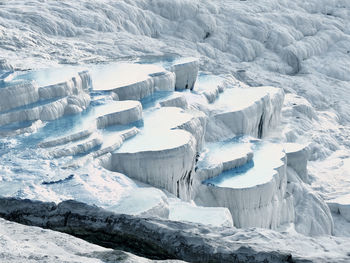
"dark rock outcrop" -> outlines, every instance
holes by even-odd
[[[97,207],[70,200],[57,204],[11,198],[0,198],[0,217],[23,224],[42,227],[70,234],[102,246],[129,251],[133,253],[155,259],[180,259],[193,262],[311,262],[307,260],[293,259],[291,253],[280,251],[275,247],[268,248],[268,246],[259,249],[244,242],[235,242],[235,237],[240,230],[229,228],[212,228],[190,223],[175,222],[152,218],[142,218],[126,215],[112,213]]]

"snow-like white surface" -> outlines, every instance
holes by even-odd
[[[198,187],[195,200],[197,204],[208,206],[223,206],[229,208],[233,218],[234,225],[240,227],[248,227],[250,226],[276,228],[282,224],[294,221],[294,216],[293,199],[286,192],[287,177],[286,172],[286,159],[284,151],[281,145],[265,142],[256,142],[252,145],[248,140],[245,145],[249,150],[253,149],[253,159],[238,166],[227,169],[218,170],[220,174],[215,176],[215,171],[213,177],[202,182]],[[219,144],[216,148],[223,149],[222,155],[230,149],[231,151],[244,146],[244,141],[234,140],[224,142],[223,145]],[[217,149],[214,148],[214,156]],[[234,144],[241,144],[238,147]]]
[[[13,80],[25,80],[29,81],[33,80],[41,87],[50,86],[59,83],[63,83],[76,76],[79,71],[83,71],[82,67],[65,66],[63,67],[55,68],[53,69],[49,68],[37,70],[30,71],[17,74],[15,78]]]
[[[217,100],[215,104],[211,106],[211,118],[208,124],[206,138],[209,141],[215,141],[229,138],[233,135],[238,135],[249,134],[260,138],[265,135],[273,128],[274,128],[279,120],[280,112],[283,103],[284,95],[282,90],[274,87],[258,87],[256,88],[236,88],[226,89]]]
[[[192,90],[196,82],[199,69],[199,63],[198,59],[195,58],[191,59],[176,60],[171,68],[171,69],[175,74],[176,78],[175,87],[176,90],[190,89]]]
[[[330,209],[321,197],[316,192],[312,191],[309,186],[302,181],[301,177],[295,172],[293,168],[287,166],[287,175],[288,181],[287,188],[287,192],[293,196],[294,207],[295,213],[295,221],[294,219],[295,228],[298,232],[307,235],[315,236],[322,235],[330,235],[334,233],[334,224]]]
[[[197,93],[199,94],[203,94],[207,99],[210,103],[214,102],[218,96],[220,92],[222,92],[224,88],[224,78],[219,77],[217,76],[213,76],[206,74],[202,74],[201,76],[200,74],[193,90]]]
[[[93,79],[92,83],[94,91],[110,91],[116,94],[120,100],[129,100],[127,99],[139,100],[153,94],[156,91],[172,91],[175,89],[176,77],[174,73],[167,71],[161,66],[154,64],[119,63],[110,63],[102,66],[95,66],[91,68],[92,79]]]
[[[136,101],[119,101],[115,103],[111,103],[107,104],[105,109],[103,109],[103,113],[97,113],[97,127],[102,128],[118,124],[126,124],[137,121],[142,119],[142,106],[140,102]],[[106,109],[108,107],[109,111]]]
[[[233,139],[225,141],[214,143],[207,143],[203,152],[199,158],[197,165],[197,175],[198,183],[202,183],[202,181],[212,178],[217,176],[223,172],[238,167],[245,165],[248,162],[252,160],[253,156],[252,144],[248,140],[237,138],[233,138]]]
[[[253,1],[201,1],[197,0],[159,1],[144,0],[140,1],[89,1],[51,2],[15,0],[2,3],[0,13],[0,54],[16,67],[24,69],[42,67],[64,63],[104,62],[116,59],[147,55],[152,56],[173,54],[200,57],[200,69],[217,74],[228,73],[253,86],[262,85],[272,85],[284,89],[286,94],[282,117],[282,124],[274,134],[287,142],[308,143],[310,152],[309,173],[312,188],[321,194],[318,207],[309,208],[315,218],[323,198],[329,200],[339,198],[349,192],[349,172],[350,144],[349,67],[350,21],[349,2],[345,0],[333,1],[322,0],[296,1],[273,0]],[[28,160],[28,155],[38,156],[30,150],[19,158],[18,154],[23,148],[12,150],[21,144],[20,139],[1,139],[3,161],[1,165],[2,174],[1,183],[13,176],[23,173],[29,176],[42,173],[30,166],[34,159]],[[62,132],[70,121],[62,121],[56,127],[57,132]],[[54,161],[46,161],[44,165],[48,171],[57,166]],[[33,97],[22,96],[28,99],[24,104],[29,104],[36,100],[35,91]],[[56,87],[54,92],[45,92],[48,97],[59,93]],[[1,62],[1,69],[11,70],[10,66]],[[38,187],[34,185],[23,193],[29,193]],[[300,218],[304,219],[311,214],[304,213]],[[35,127],[48,124],[35,122]],[[23,131],[34,131],[38,129],[27,129],[23,127]],[[26,166],[30,167],[26,172],[20,171]],[[17,165],[9,165],[9,159]],[[73,107],[70,112],[77,112]],[[9,102],[6,109],[13,103]],[[33,123],[27,123],[29,128]],[[305,206],[303,202],[298,207]]]
[[[350,194],[346,194],[344,195],[343,195],[334,199],[328,200],[328,202],[327,203],[332,211],[332,212],[337,213],[343,216],[346,220],[350,222]]]
[[[307,162],[309,158],[309,151],[306,145],[304,145],[296,143],[284,143],[283,146],[287,156],[287,165],[293,168],[304,182],[308,184],[309,180],[307,169]]]
[[[282,159],[285,157],[282,146],[278,145],[270,144],[261,144],[263,145],[258,145],[254,151],[253,162],[252,164],[248,163],[244,167],[230,170],[223,174],[214,178],[205,181],[218,187],[237,188],[246,188],[253,187],[257,185],[266,183],[272,180],[273,176],[276,172],[275,169],[281,166],[283,163]]]
[[[171,130],[166,133],[166,137],[164,134],[152,133],[156,141],[159,136],[158,143],[152,143],[151,137],[144,137],[142,141],[138,140],[142,135],[131,141],[112,154],[111,165],[111,169],[125,174],[133,178],[160,188],[163,188],[179,197],[186,200],[190,200],[191,196],[191,174],[193,174],[196,142],[195,138],[187,132],[182,130]],[[172,143],[169,144],[169,140],[165,139],[166,138],[172,138]]]
[[[0,111],[5,111],[21,106],[33,103],[39,100],[39,96],[38,87],[35,82],[22,82],[18,83],[11,84],[7,83],[0,90]]]
[[[147,80],[150,74],[161,73],[165,71],[165,69],[159,66],[155,65],[144,64],[124,63],[116,63],[112,64],[101,65],[96,67],[92,70],[93,85],[95,90],[113,90],[121,87],[130,85]],[[132,78],[129,77],[132,76]]]
[[[192,204],[183,202],[173,201],[169,198],[170,204],[169,219],[177,221],[185,221],[221,227],[222,226],[229,227],[233,227],[233,223],[232,218],[230,211],[226,208],[218,207],[204,207],[196,206]]]
[[[188,105],[186,98],[182,94],[178,93],[173,93],[175,94],[166,99],[161,101],[160,104],[163,107],[177,107],[185,109],[189,106]]]

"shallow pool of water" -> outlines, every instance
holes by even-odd
[[[80,72],[87,69],[87,67],[77,66],[72,66],[66,65],[66,66],[54,68],[49,68],[34,70],[19,72],[14,78],[14,80],[35,81],[40,87],[52,85],[64,82],[70,79],[75,76]]]
[[[248,188],[257,185],[263,184],[271,180],[276,173],[275,167],[276,168],[284,164],[281,159],[285,156],[282,145],[277,144],[269,142],[254,141],[252,147],[254,154],[253,160],[242,166],[224,172],[216,177],[207,180],[202,183],[214,185],[218,187],[235,188]],[[230,143],[225,147],[229,147]]]

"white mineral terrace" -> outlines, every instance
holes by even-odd
[[[207,180],[205,183],[214,185],[218,187],[233,188],[233,189],[248,188],[267,183],[272,180],[278,168],[284,165],[283,159],[285,154],[281,145],[271,143],[257,143],[254,148],[252,160],[238,167],[229,170],[213,178]],[[229,151],[241,150],[239,148],[234,146],[235,142],[231,143],[227,142],[225,145],[223,151],[218,150],[220,154],[228,156]],[[252,147],[248,144],[247,146],[243,145],[240,147]],[[217,154],[214,158],[217,158]]]
[[[197,172],[198,176],[198,180],[204,181],[204,180],[215,177],[223,172],[237,167],[242,166],[251,161],[253,157],[252,143],[249,142],[249,138],[240,138],[238,137],[231,140],[214,143],[207,143],[203,152],[201,155],[197,164],[198,171]]]
[[[289,144],[286,154],[280,144],[253,138],[268,135],[278,122],[284,95],[281,89],[270,87],[248,87],[231,77],[217,76],[200,73],[196,84],[199,65],[198,58],[174,58],[163,61],[115,62],[107,64],[65,67],[5,74],[1,82],[0,133],[11,140],[1,139],[5,148],[0,156],[2,162],[0,195],[58,202],[62,200],[73,199],[103,207],[114,212],[145,216],[152,216],[222,226],[278,228],[282,224],[293,222],[295,214],[292,198],[286,189],[287,181],[286,167],[293,169],[303,180],[307,180],[306,159],[307,150]],[[318,232],[326,232],[330,229],[328,222],[320,224]],[[291,155],[287,164],[285,154]],[[8,102],[4,96],[10,96]]]
[[[225,87],[224,82],[225,79],[221,77],[206,74],[203,74],[199,75],[198,80],[195,85],[193,91],[198,94],[203,94],[207,99],[209,103],[213,103],[218,97],[220,92],[224,92],[223,91]]]
[[[308,183],[309,179],[307,171],[307,161],[309,157],[309,151],[307,146],[305,145],[300,144],[296,143],[284,143],[283,146],[285,150],[287,157],[287,162],[288,166],[292,167],[298,174],[301,179],[306,183]]]
[[[152,262],[170,258],[193,262],[350,262],[350,0],[264,0],[260,1],[164,0],[84,0],[78,1],[0,0],[0,200],[0,262],[86,262],[119,261]],[[73,234],[106,245],[150,258],[131,257],[113,250],[97,248],[74,239]],[[68,232],[62,235],[31,226],[24,227],[1,218]]]
[[[162,73],[166,70],[160,66],[147,64],[120,63],[111,63],[113,64],[100,65],[96,66],[92,71],[92,75],[93,83],[94,90],[112,90],[116,89],[120,87],[128,86],[140,82],[142,82],[148,79],[150,74]],[[132,78],[129,77],[132,76]]]
[[[122,63],[103,65],[93,68],[92,73],[93,84],[94,90],[105,91],[112,91],[117,94],[120,100],[133,99],[139,100],[148,96],[157,91],[175,91],[175,85],[187,85],[188,78],[192,78],[189,80],[194,83],[197,77],[198,69],[198,60],[193,60],[197,68],[196,71],[188,70],[187,64],[178,64],[178,65],[186,68],[187,70],[185,75],[181,70],[177,74],[166,70],[159,65],[149,64],[140,64]]]
[[[112,170],[120,172],[146,183],[159,187],[164,188],[180,197],[186,199],[190,199],[190,191],[186,189],[190,187],[185,180],[192,180],[190,177],[193,169],[196,144],[196,140],[189,132],[182,130],[174,130],[172,129],[192,121],[194,117],[188,113],[184,113],[182,109],[170,107],[164,107],[155,110],[151,110],[145,114],[143,126],[139,135],[134,139],[126,142],[122,147],[112,154],[111,164]]]
[[[294,214],[292,207],[292,200],[286,196],[286,160],[284,150],[281,145],[267,142],[253,140],[248,138],[242,137],[218,143],[212,143],[208,145],[208,149],[204,157],[199,163],[198,170],[199,180],[201,184],[197,185],[197,191],[195,199],[196,203],[200,205],[211,206],[223,206],[229,208],[233,218],[234,225],[240,227],[254,226],[276,228],[281,224],[293,221]]]
[[[274,87],[260,87],[252,88],[228,88],[222,93],[214,104],[209,106],[211,117],[208,124],[206,138],[209,141],[213,141],[225,139],[232,137],[234,135],[241,135],[248,134],[260,138],[275,126],[278,121],[283,101],[284,95],[282,90]]]
[[[72,66],[66,66],[62,67],[58,67],[53,69],[49,68],[37,70],[30,71],[26,71],[19,73],[17,73],[13,80],[16,81],[35,81],[39,87],[49,86],[54,85],[65,82],[77,75],[77,73],[86,69],[86,68],[82,67]]]

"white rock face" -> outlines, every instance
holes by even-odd
[[[195,82],[196,82],[199,69],[199,63],[198,59],[194,58],[189,58],[187,59],[175,61],[174,65],[171,67],[171,71],[175,72],[176,78],[175,89],[178,90],[188,89],[192,90],[194,87]]]
[[[31,104],[43,100],[66,97],[67,96],[73,96],[87,91],[91,85],[91,80],[90,75],[87,71],[73,72],[65,72],[64,70],[56,69],[51,70],[47,69],[45,70],[30,71],[27,74],[32,74],[33,80],[29,82],[26,78],[26,74],[18,74],[14,83],[9,83],[5,82],[5,87],[0,89],[0,94],[2,98],[8,97],[6,100],[1,101],[0,111],[10,110],[22,106]],[[66,78],[64,75],[59,78],[56,75],[57,81],[61,81],[63,79],[68,79],[63,82],[51,84],[47,86],[39,86],[40,84],[53,82],[50,79],[46,80],[41,75],[45,76],[45,74],[51,75],[58,74],[63,74],[67,73]],[[36,76],[39,79],[35,79]]]
[[[88,138],[81,140],[77,142],[71,142],[68,144],[56,148],[51,152],[50,153],[51,156],[57,158],[65,156],[73,156],[79,154],[83,154],[88,152],[97,147],[102,145],[103,141],[103,137],[100,134],[96,133],[88,137]]]
[[[0,71],[12,71],[13,69],[12,65],[9,64],[6,59],[0,59]]]
[[[327,206],[324,200],[307,185],[310,181],[307,169],[307,163],[309,156],[309,150],[307,146],[295,143],[285,143],[283,146],[286,152],[287,158],[287,177],[288,181],[287,188],[288,193],[293,196],[294,203],[295,217],[294,225],[296,230],[302,234],[314,236],[327,234],[329,235],[334,233],[334,224],[330,209]]]
[[[346,194],[342,196],[335,199],[328,200],[327,203],[330,209],[333,213],[339,214],[348,221],[350,222],[350,194],[346,195]]]
[[[87,71],[83,71],[66,81],[58,84],[54,84],[49,86],[40,87],[34,82],[19,82],[18,84],[10,85],[0,90],[0,94],[2,98],[9,98],[1,102],[0,111],[5,111],[2,115],[0,112],[0,125],[5,125],[16,122],[35,121],[40,120],[45,121],[57,119],[65,115],[74,114],[81,112],[89,106],[90,102],[90,97],[86,92],[90,86],[90,76]],[[41,74],[34,71],[34,74]]]
[[[188,104],[186,99],[183,95],[179,93],[174,93],[176,94],[165,100],[161,101],[160,104],[163,107],[178,107],[183,109],[187,109],[188,108]]]
[[[225,79],[217,76],[213,76],[209,75],[205,74],[207,75],[199,75],[198,79],[193,90],[195,93],[204,95],[208,101],[209,103],[213,103],[218,97],[220,92],[221,94],[224,90],[226,85],[224,83]]]
[[[174,91],[175,87],[175,74],[166,70],[162,67],[154,65],[138,64],[124,63],[120,63],[109,67],[104,67],[100,70],[96,70],[92,74],[96,80],[92,82],[94,90],[103,91],[112,91],[117,94],[119,100],[139,100],[152,94],[156,91]],[[128,78],[129,76],[133,76],[133,78]]]
[[[287,190],[293,197],[294,201],[295,219],[294,223],[295,225],[295,229],[300,233],[307,235],[315,236],[322,235],[329,235],[333,234],[334,225],[332,217],[330,210],[327,205],[321,197],[316,193],[311,190],[307,185],[303,183],[299,175],[290,167],[287,168],[288,182]]]
[[[271,87],[258,87],[256,88],[245,88],[247,89],[238,88],[226,89],[214,105],[210,114],[210,119],[208,123],[206,137],[206,141],[215,141],[229,138],[235,135],[249,134],[259,138],[263,137],[270,130],[276,125],[280,117],[280,113],[283,103],[284,94],[283,90]]]
[[[154,82],[152,78],[150,77],[145,80],[138,82],[137,83],[119,87],[113,90],[118,96],[120,100],[139,100],[147,96],[151,95],[154,91]]]
[[[43,147],[51,147],[60,145],[79,140],[84,139],[90,136],[94,131],[93,129],[89,129],[91,130],[86,130],[72,134],[55,139],[51,140],[47,140],[40,143],[39,144],[38,146]]]
[[[104,128],[108,126],[120,124],[126,124],[137,121],[142,119],[142,106],[140,102],[136,101],[118,101],[113,108],[113,112],[107,113],[100,116],[97,116],[97,127],[100,128]]]
[[[112,170],[120,172],[140,181],[158,187],[163,188],[180,198],[186,200],[190,200],[192,193],[192,184],[197,152],[201,149],[204,139],[205,129],[207,120],[205,115],[197,111],[193,110],[183,111],[182,109],[173,107],[163,107],[145,114],[143,131],[141,130],[140,135],[124,144],[118,151],[112,153],[110,162]]]
[[[175,86],[175,75],[173,72],[165,71],[166,72],[162,72],[151,74],[150,75],[152,78],[155,91],[173,91]]]
[[[309,181],[307,169],[307,163],[309,155],[309,152],[307,147],[303,145],[292,143],[287,143],[283,145],[287,156],[287,165],[294,169],[300,177],[304,183],[309,183]]]
[[[191,115],[191,119],[173,128],[176,129],[180,129],[185,130],[192,134],[195,137],[196,141],[196,148],[197,152],[200,152],[205,142],[205,136],[208,119],[206,115],[203,113],[199,111],[195,110],[189,110],[184,112]]]
[[[154,93],[155,89],[164,90],[174,90],[174,75],[165,73],[161,76],[150,77],[146,79],[146,80],[125,86],[119,87],[113,90],[118,96],[120,100],[125,100],[130,99],[135,100],[139,100]]]
[[[219,227],[233,227],[233,223],[232,218],[230,211],[226,208],[218,207],[204,207],[198,206],[185,202],[181,202],[175,201],[175,202],[170,199],[170,210],[169,219],[176,221],[184,221],[203,224],[204,225],[209,225]]]
[[[48,86],[40,87],[39,90],[39,95],[41,99],[48,99],[67,96],[79,94],[82,92],[86,92],[91,86],[91,77],[88,71],[82,71],[78,73],[78,74],[67,81],[61,83],[53,84]]]
[[[349,123],[350,119],[349,92],[349,26],[350,16],[348,11],[350,6],[348,1],[305,0],[285,1],[278,0],[264,1],[222,1],[214,2],[205,0],[153,1],[149,0],[137,1],[120,1],[109,3],[98,1],[86,1],[82,4],[72,1],[61,6],[49,1],[32,0],[30,6],[24,0],[6,1],[1,5],[0,24],[1,54],[18,67],[24,69],[34,67],[42,64],[100,62],[122,57],[132,57],[149,54],[165,54],[174,53],[201,57],[201,69],[217,74],[225,72],[235,74],[245,83],[280,86],[289,92],[306,97],[309,105],[299,101],[290,107],[292,113],[284,122],[290,124],[288,133],[284,134],[287,141],[292,142],[312,140],[311,156],[312,160],[323,160],[330,157],[321,168],[320,161],[309,175],[313,180],[312,186],[333,198],[347,190],[349,176],[339,176],[344,166],[336,164],[340,158],[349,158]],[[78,112],[78,108],[73,105],[68,107],[67,112]],[[321,260],[328,261],[323,256],[324,251],[321,244],[318,250],[322,250]],[[338,157],[330,156],[334,151],[338,151]],[[206,99],[212,99],[216,93],[211,93]],[[319,120],[308,118],[313,115],[317,116]],[[333,253],[333,249],[328,249],[328,255]],[[5,166],[3,174],[8,172]],[[223,130],[218,128],[215,133]]]
[[[87,94],[82,94],[78,97],[74,96],[56,100],[43,105],[35,106],[32,108],[26,109],[22,109],[1,114],[0,117],[0,125],[4,125],[16,122],[32,121],[41,120],[46,121],[58,119],[66,114],[71,114],[80,112],[87,108],[90,102],[90,96]],[[71,107],[75,107],[74,108],[73,112]]]
[[[166,190],[185,200],[190,200],[192,191],[191,187],[193,178],[196,150],[196,141],[192,135],[185,131],[178,130],[168,131],[168,138],[173,138],[165,145],[160,147],[156,145],[138,145],[134,150],[130,151],[126,148],[122,147],[118,152],[114,152],[111,158],[112,170],[120,172],[138,180]],[[135,139],[129,143],[139,143]],[[158,137],[157,140],[163,140]]]
[[[208,206],[221,206],[229,208],[233,218],[234,225],[238,227],[262,227],[275,229],[282,224],[294,221],[294,214],[293,199],[286,194],[287,177],[286,176],[286,158],[281,148],[273,145],[266,145],[261,152],[266,151],[266,154],[270,154],[276,158],[273,162],[265,166],[257,159],[255,164],[256,168],[248,170],[240,175],[223,177],[215,177],[203,184],[198,184],[197,194],[195,200],[197,204]],[[271,168],[267,168],[270,164]],[[252,178],[257,175],[259,177]]]
[[[0,112],[12,109],[21,106],[33,103],[40,99],[38,91],[38,85],[33,82],[23,82],[21,83],[9,84],[4,87],[0,89]]]

